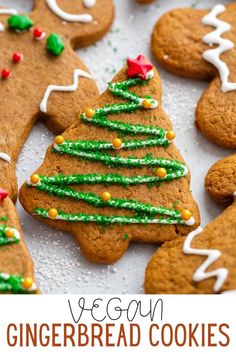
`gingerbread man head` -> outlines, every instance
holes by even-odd
[[[157,23],[154,29],[152,37],[152,50],[159,63],[168,70],[176,74],[203,80],[211,80],[211,83],[204,93],[198,104],[196,111],[196,122],[198,127],[206,137],[221,146],[228,148],[236,148],[236,114],[235,110],[236,96],[236,68],[235,64],[236,58],[236,50],[235,46],[236,42],[236,3],[225,6],[221,5],[216,5],[212,10],[178,9],[164,15]]]
[[[79,0],[71,2],[59,0],[37,0],[31,13],[23,16],[18,14],[15,9],[0,9],[0,33],[1,47],[0,70],[1,74],[0,85],[0,120],[1,124],[0,147],[0,185],[9,191],[11,197],[15,199],[16,195],[15,170],[15,164],[20,150],[36,119],[42,117],[45,123],[53,132],[58,133],[63,131],[77,119],[77,115],[82,103],[97,96],[98,92],[95,84],[81,60],[74,54],[73,49],[91,44],[102,37],[109,28],[113,19],[113,7],[112,0]]]
[[[214,220],[203,229],[199,228],[191,233],[184,239],[175,240],[165,244],[154,254],[148,266],[146,273],[145,289],[147,293],[171,293],[204,294],[236,292],[236,245],[235,241],[236,235],[236,169],[236,154],[218,162],[208,172],[205,183],[206,189],[209,194],[218,204],[227,206],[230,205],[219,217]]]

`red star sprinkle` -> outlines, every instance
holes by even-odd
[[[4,200],[8,195],[8,192],[0,188],[0,201]]]
[[[136,59],[132,59],[128,58],[127,61],[128,69],[129,67],[128,73],[128,77],[132,78],[137,77],[141,78],[142,80],[146,80],[147,78],[147,74],[153,69],[153,65],[149,62],[146,59],[143,55],[139,55]]]

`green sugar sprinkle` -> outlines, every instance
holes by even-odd
[[[151,224],[163,224],[167,225],[180,224],[186,224],[181,218],[173,217],[169,217],[167,218],[163,217],[155,218],[154,216],[140,215],[137,214],[133,216],[108,216],[96,214],[92,214],[80,213],[76,214],[68,213],[58,210],[58,215],[57,220],[63,220],[76,223],[81,222],[85,223],[94,222],[94,223],[107,225],[112,224],[124,225],[137,224],[142,224],[146,225]],[[49,209],[37,208],[34,211],[34,215],[42,216],[40,217],[44,218],[48,218],[48,213]]]
[[[65,47],[64,43],[61,36],[54,33],[51,33],[49,37],[47,39],[47,50],[56,56],[59,56],[63,51]]]
[[[7,228],[7,225],[3,224],[1,225],[0,226],[0,246],[3,246],[15,243],[17,244],[21,241],[19,239],[15,237],[9,238],[5,235],[5,232]]]
[[[33,22],[28,16],[12,15],[8,20],[8,24],[11,29],[21,31],[21,32],[26,30],[32,27],[33,26]]]

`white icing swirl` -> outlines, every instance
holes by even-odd
[[[213,288],[214,292],[218,293],[220,291],[228,276],[229,271],[225,268],[221,268],[214,270],[210,272],[207,272],[207,269],[221,257],[221,253],[219,250],[207,249],[195,249],[190,247],[195,237],[200,234],[203,230],[200,226],[196,229],[187,236],[183,246],[183,254],[193,255],[206,256],[207,258],[197,270],[193,276],[193,281],[198,282],[214,277],[216,277],[216,281]]]
[[[208,50],[203,53],[203,58],[207,61],[214,65],[217,69],[221,78],[222,86],[221,88],[223,92],[227,92],[231,91],[236,90],[236,83],[230,82],[229,80],[230,72],[229,68],[225,62],[220,58],[223,53],[228,51],[234,48],[234,43],[230,40],[221,37],[223,34],[231,29],[231,25],[224,21],[217,19],[217,16],[226,11],[226,8],[222,5],[216,5],[209,14],[202,19],[202,24],[210,26],[217,28],[203,37],[203,42],[210,45],[214,44],[219,46]]]
[[[87,14],[71,14],[64,11],[58,5],[56,0],[45,0],[48,6],[57,16],[66,21],[71,22],[77,22],[88,23],[92,21],[93,19],[93,17],[91,15]],[[83,0],[85,7],[90,8],[96,5],[96,0]]]
[[[72,92],[77,90],[79,85],[79,77],[88,78],[88,79],[92,79],[91,75],[84,71],[79,69],[75,69],[73,75],[73,84],[68,86],[61,86],[53,85],[49,85],[46,90],[42,101],[40,104],[40,111],[44,113],[48,112],[47,111],[47,106],[49,97],[53,91]]]

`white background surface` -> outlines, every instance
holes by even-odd
[[[43,293],[68,293],[72,294],[85,293],[142,293],[145,268],[156,247],[148,245],[131,245],[125,256],[117,264],[110,266],[93,265],[85,260],[72,236],[58,231],[40,223],[25,213],[19,204],[18,207],[26,241],[34,259],[38,283]],[[115,72],[119,70],[123,64],[124,59],[128,56],[134,57],[141,53],[151,57],[149,49],[151,31],[158,18],[167,11],[173,8],[187,6],[210,7],[218,3],[213,0],[159,0],[148,6],[137,5],[133,0],[114,0],[116,7],[116,19],[110,32],[103,40],[88,48],[77,52],[89,67],[97,82],[101,91],[105,89],[107,81],[111,80]],[[196,104],[207,84],[191,80],[183,79],[172,75],[158,68],[163,81],[164,91],[163,104],[173,123],[177,135],[176,144],[183,155],[192,173],[192,192],[200,207],[202,219],[202,226],[206,224],[220,213],[220,208],[217,208],[204,191],[204,178],[210,166],[215,162],[231,153],[231,151],[221,149],[206,140],[196,129],[194,125],[194,112]],[[42,124],[38,123],[34,128],[21,154],[18,165],[18,181],[20,186],[42,162],[46,148],[52,142],[52,136]],[[0,4],[9,7],[14,7],[24,12],[29,11],[32,6],[32,1],[2,0]],[[152,57],[153,64],[157,64]]]

